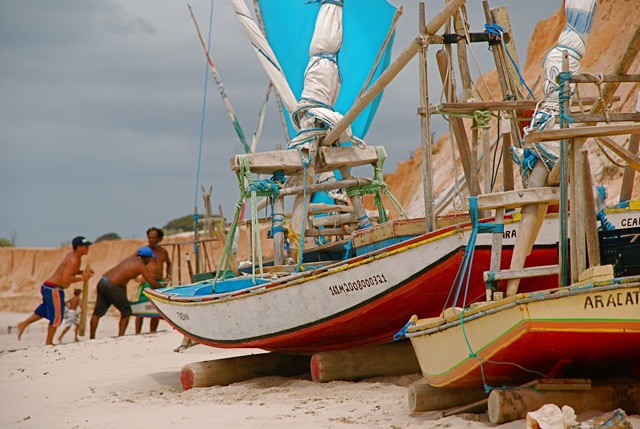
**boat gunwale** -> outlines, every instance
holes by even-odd
[[[640,287],[640,276],[632,276],[625,278],[617,278],[612,280],[600,281],[577,287],[572,286],[520,294],[507,298],[471,308],[466,314],[462,311],[463,317],[451,316],[445,319],[433,320],[423,319],[427,321],[422,323],[418,320],[406,330],[405,336],[409,338],[429,335],[447,329],[493,314],[510,309],[517,306],[544,301],[548,301],[565,297],[595,292],[602,292],[626,288]],[[627,281],[631,279],[636,281]]]

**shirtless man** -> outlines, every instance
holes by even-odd
[[[168,251],[164,247],[158,246],[163,239],[164,234],[162,230],[156,227],[152,227],[147,230],[148,245],[156,255],[147,266],[152,277],[164,286],[171,280],[171,263]],[[139,301],[148,301],[148,298],[141,292],[146,288],[150,286],[149,282],[145,282],[141,277],[137,280],[141,283],[139,293]],[[144,317],[136,317],[135,324],[135,334],[141,333]],[[160,319],[153,316],[150,320],[150,332],[156,332]],[[166,272],[164,270],[166,264]]]
[[[106,272],[97,284],[97,298],[93,314],[90,323],[90,339],[94,339],[99,320],[107,311],[112,304],[120,311],[121,315],[119,323],[119,336],[123,336],[126,330],[132,310],[127,297],[126,288],[128,282],[141,274],[154,289],[163,286],[151,276],[147,266],[156,256],[149,246],[144,246],[139,248],[136,254],[125,259],[113,268]]]
[[[83,290],[80,289],[75,289],[73,297],[66,301],[66,306],[64,320],[65,318],[65,327],[61,333],[58,338],[58,343],[62,344],[62,339],[71,327],[75,325],[75,334],[74,341],[77,342],[79,341],[78,335],[78,331],[80,322],[80,317],[78,309],[79,305],[80,307],[81,300],[80,296]]]
[[[72,283],[88,280],[94,272],[91,270],[80,271],[81,261],[82,257],[88,254],[89,247],[92,243],[82,236],[77,236],[72,241],[73,250],[68,253],[52,275],[45,281],[41,287],[41,293],[43,298],[43,302],[36,309],[32,315],[22,322],[18,323],[18,329],[17,336],[19,341],[27,326],[43,318],[50,320],[47,333],[46,345],[53,345],[53,339],[58,326],[62,321],[64,316],[65,300],[64,289],[68,288]]]

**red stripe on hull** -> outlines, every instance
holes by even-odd
[[[428,381],[435,385],[444,385],[450,387],[476,386],[485,383],[493,386],[516,385],[541,377],[596,378],[610,375],[632,374],[635,366],[640,360],[640,322],[554,322],[534,321],[521,326],[503,337],[493,345],[479,352],[477,357],[483,360],[482,367],[476,359],[470,359],[449,373],[441,376],[428,377]],[[446,382],[467,371],[470,371],[454,381]]]

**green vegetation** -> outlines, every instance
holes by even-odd
[[[121,238],[117,233],[113,232],[109,233],[107,233],[102,235],[95,240],[95,242],[107,241],[120,240]]]
[[[193,214],[189,214],[173,220],[162,227],[165,235],[170,235],[185,232],[193,232],[194,228],[193,218]],[[220,216],[216,215],[212,215],[212,219],[215,225],[220,225]]]
[[[7,238],[1,237],[0,238],[0,247],[13,247],[15,246],[13,241]]]

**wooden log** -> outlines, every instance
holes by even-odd
[[[640,158],[636,154],[631,152],[615,142],[613,139],[606,137],[598,137],[597,140],[602,144],[615,153],[628,163],[628,166],[632,168],[637,171],[640,171]]]
[[[585,229],[585,213],[586,209],[585,198],[585,190],[583,166],[583,157],[581,153],[581,148],[583,141],[580,139],[574,139],[570,146],[573,170],[570,173],[570,181],[572,192],[569,197],[572,202],[570,213],[570,217],[574,226],[574,234],[575,240],[570,240],[572,253],[575,257],[575,266],[572,258],[571,268],[572,272],[571,283],[577,281],[579,273],[583,272],[587,267],[587,253]],[[588,192],[594,192],[590,188]]]
[[[584,201],[585,207],[584,218],[584,222],[586,230],[585,235],[586,235],[588,258],[590,266],[597,266],[601,264],[596,215],[596,205],[594,195],[593,177],[591,171],[589,160],[588,151],[583,148],[581,151],[583,167]]]
[[[82,295],[81,304],[81,311],[79,324],[78,329],[78,335],[84,337],[86,329],[86,324],[88,308],[88,287],[89,279],[83,281]],[[89,264],[87,264],[85,270],[91,272],[91,268]]]
[[[357,380],[381,376],[394,376],[420,373],[420,367],[411,343],[407,340],[379,345],[372,345],[348,349],[315,353],[311,359],[311,373],[313,381],[326,382],[337,380]]]
[[[640,411],[640,382],[631,380],[627,383],[621,383],[595,386],[588,390],[552,391],[538,391],[534,389],[522,388],[493,390],[489,395],[488,406],[488,413],[491,423],[499,424],[525,418],[528,411],[534,411],[546,404],[555,404],[559,406],[568,405],[578,414],[591,410],[611,410],[622,407],[627,413],[636,413]]]
[[[464,387],[434,387],[430,385],[423,378],[411,384],[408,388],[408,401],[410,412],[421,412],[441,410],[457,407],[469,404],[486,398],[487,394],[482,386]]]
[[[524,98],[526,95],[524,86],[521,81],[521,77],[518,72],[520,66],[515,44],[515,39],[512,30],[508,9],[505,5],[491,8],[491,15],[495,23],[501,27],[504,31],[503,38],[505,52],[504,64],[505,70],[511,84],[519,99]]]
[[[538,187],[532,188],[479,195],[477,199],[479,210],[491,210],[499,208],[517,208],[529,204],[541,203],[550,204],[557,204],[559,201],[559,189],[555,187]],[[468,198],[466,202],[468,209]]]
[[[227,385],[253,378],[276,375],[281,376],[293,376],[308,373],[309,369],[309,356],[288,355],[275,353],[263,353],[192,363],[184,366],[181,371],[180,380],[184,390],[188,390],[195,387],[208,387],[216,385]]]
[[[480,193],[478,184],[477,184],[475,172],[472,167],[472,154],[462,118],[455,116],[450,119],[451,125],[463,168],[466,181],[469,186],[470,195],[477,195]],[[447,69],[449,60],[447,53],[443,50],[436,52],[436,59],[443,84],[447,89],[449,86]],[[445,95],[449,101],[456,101],[455,94],[450,90],[446,90]]]
[[[504,191],[510,191],[514,189],[513,166],[513,162],[510,153],[510,147],[512,142],[511,135],[509,131],[503,133],[503,146],[502,150],[503,158],[503,187]]]
[[[545,265],[547,266],[526,267],[528,268],[517,269],[501,270],[493,272],[492,277],[496,281],[525,278],[554,275],[558,275],[558,265]],[[483,272],[483,278],[485,282],[490,279],[489,272]]]
[[[589,83],[612,82],[640,82],[640,74],[605,74],[598,76],[591,73],[573,73],[570,78],[570,83]]]
[[[626,166],[624,170],[622,182],[621,186],[620,197],[619,201],[621,202],[630,200],[632,196],[633,185],[635,173],[635,170],[630,166]],[[640,140],[640,134],[631,134],[628,149],[630,153],[637,154],[639,146]]]
[[[640,123],[636,124],[625,124],[602,126],[592,126],[573,128],[565,128],[546,131],[541,131],[529,134],[524,139],[524,143],[533,143],[545,141],[552,141],[563,140],[573,138],[578,138],[599,137],[603,136],[628,134],[640,132]]]
[[[572,117],[574,123],[578,123],[611,122],[635,122],[640,121],[640,113],[612,113],[607,115],[603,114],[571,114],[571,119]]]
[[[272,174],[276,171],[281,170],[287,175],[291,175],[302,171],[304,167],[298,151],[294,150],[277,150],[272,151],[239,155],[233,156],[230,161],[230,167],[232,171],[237,172],[240,168],[240,158],[245,157],[248,159],[251,171],[256,174]],[[364,149],[352,146],[348,147],[342,147],[322,148],[319,152],[320,162],[314,164],[317,172],[333,171],[345,167],[353,167],[370,164],[375,164],[378,160],[378,155],[376,147],[372,146],[365,147]]]
[[[435,104],[430,107],[430,113],[449,114],[472,114],[477,110],[501,111],[524,110],[535,109],[538,103],[536,100],[509,100],[505,101],[476,101],[472,103],[462,102],[451,102]],[[592,105],[599,99],[594,97],[584,97],[580,99],[581,106]],[[614,96],[611,101],[620,101],[620,96]],[[532,118],[526,118],[527,122]]]
[[[425,43],[421,48],[419,54],[419,69],[420,107],[419,111],[420,115],[421,131],[421,164],[423,188],[423,198],[425,210],[425,223],[427,232],[435,230],[435,215],[434,206],[435,196],[433,186],[432,140],[431,125],[431,116],[426,112],[430,103],[428,87],[427,52],[428,44]],[[419,2],[419,30],[421,34],[426,32],[425,6],[423,2]]]

